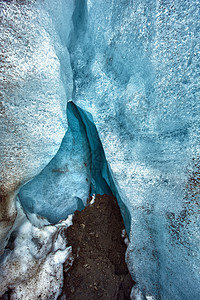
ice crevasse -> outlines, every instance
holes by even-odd
[[[121,0],[95,1],[91,0],[27,1],[1,1],[2,51],[2,73],[3,77],[1,111],[1,156],[0,183],[1,208],[0,221],[2,250],[12,229],[16,213],[14,198],[17,196],[28,218],[34,225],[42,226],[39,216],[47,223],[54,223],[65,218],[75,210],[83,208],[90,193],[110,193],[117,197],[126,226],[130,234],[130,242],[126,257],[130,272],[144,295],[150,295],[158,299],[199,299],[200,281],[199,188],[200,184],[199,131],[199,11],[200,3],[196,0],[167,1]]]

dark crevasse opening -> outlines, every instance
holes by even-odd
[[[73,25],[73,30],[71,31],[69,49],[72,70],[73,72],[73,104],[71,101],[71,105],[74,105],[79,113],[80,117],[84,123],[91,150],[92,158],[92,165],[91,174],[92,178],[91,183],[91,194],[103,194],[114,195],[117,199],[125,225],[127,233],[130,234],[131,218],[130,213],[120,197],[117,186],[114,180],[110,167],[107,162],[101,141],[100,140],[99,135],[91,114],[85,110],[76,105],[77,97],[84,86],[86,90],[90,86],[92,81],[91,72],[92,62],[95,55],[95,46],[92,39],[88,22],[88,7],[87,1],[75,0],[75,9],[72,17]]]
[[[82,210],[85,206],[90,195],[97,194],[102,194],[113,195],[117,198],[125,224],[127,232],[130,233],[130,215],[126,207],[121,200],[112,176],[111,171],[106,160],[104,152],[96,127],[90,114],[74,104],[73,102],[69,102],[67,110],[68,122],[68,128],[59,150],[56,155],[42,171],[39,175],[22,187],[19,193],[19,198],[23,208],[31,222],[38,226],[43,225],[46,219],[51,223],[56,223],[62,219],[64,219],[70,214],[74,213],[75,210]]]
[[[85,126],[86,131],[89,142],[90,147],[92,156],[91,181],[91,194],[101,194],[114,195],[117,199],[122,215],[125,225],[128,235],[130,232],[131,217],[129,211],[125,205],[122,201],[117,188],[109,165],[106,159],[102,144],[99,137],[97,129],[92,119],[92,115],[74,104],[73,102],[68,103],[77,110]]]
[[[69,102],[68,105],[68,110],[70,110],[78,120],[80,120],[85,131],[88,140],[89,146],[91,153],[91,178],[90,195],[95,194],[106,194],[111,195],[113,194],[107,182],[103,176],[102,175],[102,170],[104,170],[107,164],[101,142],[99,138],[97,130],[93,122],[92,117],[89,113],[76,106],[73,102]]]

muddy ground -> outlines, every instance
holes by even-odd
[[[123,239],[128,237],[122,237],[122,232],[124,225],[117,202],[115,198],[107,195],[96,195],[95,202],[87,206],[84,210],[74,212],[73,225],[67,228],[65,233],[68,243],[72,248],[74,261],[71,268],[68,267],[71,263],[69,260],[64,263],[64,284],[62,293],[58,299],[77,300],[126,300],[130,299],[130,295],[131,289],[134,283],[128,271],[125,261],[125,256],[126,246]],[[5,300],[12,299],[12,290],[10,288],[0,299]]]
[[[72,266],[68,271],[64,271],[64,285],[62,294],[58,299],[77,300],[121,300],[130,299],[130,295],[131,289],[134,283],[128,271],[125,261],[125,256],[126,246],[124,242],[124,237],[122,237],[122,232],[124,225],[117,202],[115,198],[107,195],[97,195],[94,204],[88,205],[82,212],[76,211],[73,218],[73,225],[67,229],[66,234],[68,244],[72,246],[73,254],[75,260]]]

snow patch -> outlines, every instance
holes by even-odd
[[[137,286],[134,286],[131,291],[131,295],[130,296],[131,300],[145,300],[145,299],[142,293]]]
[[[63,264],[67,258],[72,262],[71,247],[67,247],[64,232],[68,226],[72,225],[72,214],[67,219],[62,221],[55,225],[49,225],[42,228],[37,228],[32,225],[29,220],[25,219],[24,223],[19,228],[18,234],[14,242],[14,250],[8,250],[8,254],[4,259],[0,268],[0,297],[4,294],[8,288],[12,289],[12,299],[24,299],[28,300],[37,299],[56,299],[61,292],[63,283]]]
[[[90,205],[94,204],[95,198],[95,193],[94,195],[93,193],[92,198],[90,202]]]

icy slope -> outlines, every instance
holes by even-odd
[[[103,146],[107,160],[111,167],[121,198],[128,208],[132,217],[131,230],[131,243],[127,255],[128,264],[132,274],[145,294],[153,295],[158,299],[199,299],[200,283],[199,273],[200,261],[199,250],[200,246],[199,233],[199,69],[199,1],[145,1],[141,0],[131,1],[95,1],[91,0],[87,2],[77,1],[75,11],[73,15],[74,29],[70,46],[70,51],[74,80],[74,102],[91,113]]]

